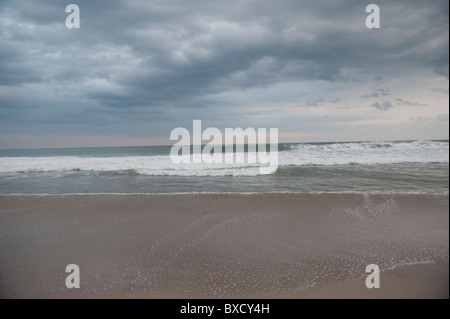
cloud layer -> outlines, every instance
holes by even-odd
[[[365,1],[206,1],[117,1],[74,1],[81,9],[81,29],[65,28],[65,4],[60,1],[32,1],[15,0],[0,2],[0,133],[6,139],[18,134],[28,136],[112,135],[140,138],[160,138],[169,134],[172,128],[189,124],[195,117],[217,126],[276,126],[290,134],[318,133],[317,138],[328,130],[321,125],[323,115],[335,116],[330,123],[337,130],[341,129],[345,140],[352,138],[337,123],[354,120],[378,115],[369,114],[374,108],[392,113],[396,108],[386,97],[404,107],[417,107],[416,103],[435,106],[421,115],[436,116],[449,113],[441,105],[448,97],[448,1],[378,1],[381,11],[381,28],[368,30],[365,26]],[[317,125],[311,127],[311,116]],[[298,125],[291,123],[294,116]],[[349,107],[351,112],[340,111]]]

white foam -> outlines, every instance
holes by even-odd
[[[98,172],[133,171],[137,174],[146,175],[191,176],[255,176],[259,174],[259,164],[235,163],[211,164],[202,163],[198,164],[178,164],[172,163],[169,156],[160,156],[134,156],[112,157],[86,157],[66,156],[44,157],[8,157],[0,158],[0,173],[14,173],[53,172],[87,171]]]
[[[388,271],[392,271],[396,269],[396,268],[409,266],[422,265],[433,264],[436,262],[432,260],[417,260],[419,261],[404,262],[396,264],[387,268],[386,270]]]
[[[0,157],[0,173],[64,172],[76,171],[97,172],[105,172],[128,171],[143,175],[166,176],[254,176],[259,175],[259,164],[208,164],[204,163],[198,164],[173,164],[168,155],[158,155],[156,156],[132,156],[98,157],[56,156],[50,157]],[[279,152],[279,166],[332,165],[363,164],[365,165],[403,163],[449,163],[449,142],[417,141],[415,142],[379,142],[345,143],[324,144],[320,145],[304,144],[292,145],[290,150]]]
[[[334,165],[357,164],[367,164],[365,165],[378,164],[411,163],[449,163],[449,146],[448,142],[431,141],[417,141],[413,142],[373,142],[351,143],[339,143],[318,145],[304,144],[292,145],[292,151],[285,153],[280,160],[280,165]]]

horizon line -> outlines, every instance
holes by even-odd
[[[83,149],[106,148],[123,148],[130,147],[128,148],[147,147],[172,147],[175,143],[173,144],[147,145],[127,145],[105,146],[88,146],[66,147],[43,147],[21,148],[1,148],[0,146],[0,151],[19,150],[45,150],[68,149]],[[389,140],[354,140],[330,141],[324,142],[326,141],[296,142],[279,142],[278,145],[285,144],[317,144],[340,143],[356,143],[379,142],[409,142],[420,141],[449,142],[449,138],[445,139],[411,139]],[[192,146],[192,144],[180,145],[183,146]],[[214,145],[220,145],[225,146],[225,144],[211,144]],[[202,147],[208,144],[208,143],[204,144],[201,144]],[[249,144],[245,143],[244,146]],[[238,145],[237,143],[232,145]],[[266,143],[267,145],[271,143]],[[258,143],[255,144],[258,145]]]

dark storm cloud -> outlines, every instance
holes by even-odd
[[[432,70],[435,72],[435,73],[446,77],[448,78],[449,76],[449,69],[448,65],[445,65],[445,63],[440,63],[443,65],[437,66]]]
[[[19,50],[13,47],[6,46],[2,46],[0,53],[0,85],[16,85],[22,83],[34,82],[38,82],[42,80],[39,74],[30,68],[29,62],[25,60],[24,54]]]
[[[204,107],[207,100],[210,110],[221,103],[210,98],[211,95],[251,88],[269,87],[282,83],[304,81],[352,82],[359,79],[349,74],[349,69],[381,79],[382,70],[421,68],[433,70],[437,74],[448,76],[448,1],[378,1],[382,14],[382,30],[369,30],[365,28],[365,7],[371,1],[299,1],[295,0],[273,1],[137,1],[101,1],[73,0],[81,8],[81,29],[69,29],[65,27],[65,2],[41,0],[33,1],[13,0],[0,3],[0,84],[8,88],[9,93],[0,95],[0,109],[8,109],[1,120],[17,118],[33,122],[30,116],[23,116],[22,109],[42,111],[41,122],[51,114],[62,123],[90,117],[93,112],[96,118],[122,117],[134,111],[136,119],[152,121],[155,113],[164,112],[168,107],[187,108]],[[364,96],[377,98],[389,95],[389,89],[378,89]],[[322,100],[317,98],[303,105],[317,106]],[[377,103],[377,109],[390,109],[391,105]]]

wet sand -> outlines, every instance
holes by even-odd
[[[291,298],[448,298],[448,263],[449,229],[448,196],[418,195],[308,194],[263,194],[241,195],[219,194],[185,195],[90,195],[0,196],[0,298]],[[69,290],[65,285],[67,264],[78,264],[81,272],[81,288]],[[368,264],[377,264],[381,271],[381,288],[367,290],[365,269]]]

